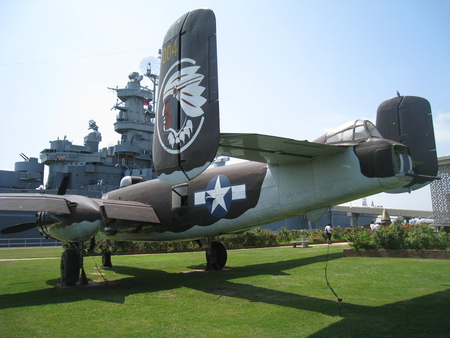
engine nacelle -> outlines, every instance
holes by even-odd
[[[380,178],[391,177],[396,175],[412,173],[412,161],[407,147],[399,143],[384,139],[378,138],[373,138],[365,142],[359,144],[354,147],[354,150],[359,160],[362,174],[371,178]]]
[[[70,201],[68,205],[71,213],[70,214],[66,214],[50,212],[41,212],[37,213],[37,225],[41,232],[48,237],[67,242],[76,242],[89,240],[91,238],[98,232],[102,223],[100,208],[96,202],[87,197],[73,195],[75,196],[70,196]]]

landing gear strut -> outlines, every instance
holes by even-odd
[[[108,268],[112,268],[113,266],[111,260],[111,252],[109,251],[104,251],[102,254],[102,266]]]
[[[208,239],[207,242],[208,244],[206,250],[206,258],[207,262],[205,270],[221,270],[225,266],[227,259],[227,252],[225,247],[222,243]]]

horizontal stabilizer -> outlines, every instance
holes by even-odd
[[[153,208],[147,204],[136,202],[126,201],[104,200],[96,200],[102,206],[103,206],[106,217],[112,219],[128,220],[132,221],[145,222],[159,224],[161,223]]]
[[[311,142],[258,134],[221,134],[219,143],[218,154],[232,157],[265,163],[274,164],[285,164],[305,161],[317,157],[331,155],[345,151],[346,146],[334,146]]]

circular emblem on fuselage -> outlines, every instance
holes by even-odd
[[[221,174],[212,178],[208,183],[205,190],[198,191],[194,192],[195,200],[194,206],[205,206],[210,213],[212,215],[218,218],[224,217],[230,209],[232,202],[237,201],[242,201],[247,199],[246,192],[246,183],[235,184],[231,184],[227,176]]]

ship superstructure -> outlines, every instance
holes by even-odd
[[[69,177],[69,184],[68,189],[70,193],[94,196],[116,189],[124,176],[136,176],[146,180],[152,179],[156,177],[153,169],[151,152],[154,127],[153,118],[155,113],[148,107],[153,107],[154,92],[146,87],[141,87],[143,76],[136,72],[129,74],[129,80],[125,88],[109,88],[116,92],[118,99],[113,108],[117,112],[114,130],[121,135],[120,140],[114,145],[99,149],[99,144],[102,138],[95,121],[89,121],[89,130],[93,130],[84,139],[84,146],[74,145],[66,139],[50,141],[50,148],[43,150],[40,154],[41,162],[49,167],[48,179],[44,189],[57,190],[64,177]]]
[[[42,186],[44,177],[44,164],[38,162],[38,158],[32,157],[28,158],[25,154],[21,153],[20,155],[24,161],[15,162],[14,171],[10,171],[0,170],[0,192],[8,192],[8,190],[23,189],[36,189]]]
[[[94,120],[89,121],[88,133],[84,138],[84,145],[75,145],[65,137],[50,141],[50,147],[41,151],[39,159],[21,154],[23,160],[15,163],[14,171],[0,170],[0,192],[5,193],[37,193],[41,192],[57,194],[59,188],[65,177],[70,178],[66,193],[100,198],[104,193],[118,188],[123,178],[127,176],[132,176],[134,180],[149,180],[156,177],[153,167],[151,153],[154,128],[154,112],[156,92],[158,81],[157,69],[155,65],[159,67],[159,60],[155,58],[145,58],[141,64],[141,70],[153,83],[152,88],[142,86],[143,75],[136,72],[131,73],[128,77],[128,82],[124,88],[108,88],[116,93],[117,99],[111,110],[116,113],[115,131],[121,135],[117,143],[100,148],[102,138],[99,128]],[[32,222],[35,217],[34,213],[0,212],[0,229],[19,223]],[[24,238],[41,237],[36,228],[24,232],[11,235],[4,235],[1,237],[19,237]],[[44,169],[45,165],[48,172],[47,181],[44,180]]]
[[[139,176],[145,179],[151,179],[156,177],[152,168],[152,162],[151,153],[154,129],[154,95],[153,91],[147,88],[141,87],[140,82],[144,77],[137,72],[129,74],[129,81],[125,89],[113,89],[117,92],[118,102],[114,107],[118,112],[114,126],[115,131],[121,135],[121,139],[119,143],[109,150],[114,155],[116,164],[125,169],[125,176]]]

